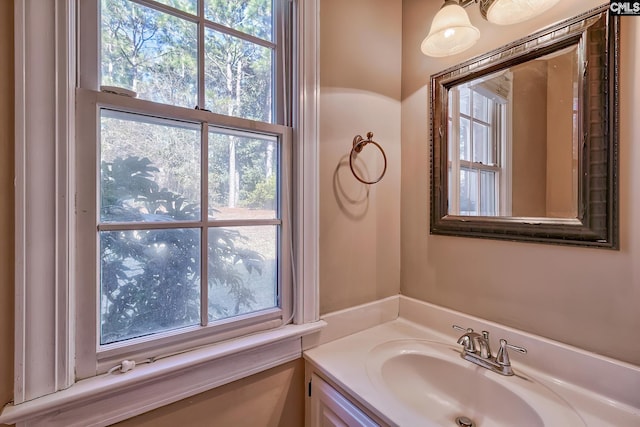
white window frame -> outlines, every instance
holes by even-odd
[[[280,124],[285,122],[284,75],[286,74],[284,56],[285,31],[279,31],[283,27],[284,1],[274,1],[273,13],[275,20],[273,41],[266,41],[204,20],[204,1],[200,1],[197,16],[151,0],[129,0],[132,4],[196,24],[198,29],[198,90],[197,103],[201,110],[152,102],[100,92],[100,53],[98,48],[100,33],[100,0],[82,0],[77,6],[79,45],[77,61],[79,65],[78,88],[76,92],[77,111],[82,116],[77,122],[77,141],[93,141],[99,132],[99,112],[101,108],[194,123],[202,126],[202,146],[201,161],[206,163],[207,155],[208,129],[217,127],[277,137],[281,155],[279,165],[280,201],[279,219],[271,222],[279,227],[278,286],[279,305],[274,308],[218,321],[215,326],[196,326],[162,332],[107,345],[97,345],[100,330],[89,322],[78,322],[76,337],[76,378],[88,378],[106,372],[125,358],[138,361],[154,359],[209,343],[281,326],[292,314],[290,208],[291,169],[291,127]],[[204,97],[205,29],[222,32],[255,45],[265,46],[274,51],[272,71],[272,90],[275,108],[271,111],[272,124],[207,112]],[[96,270],[97,253],[94,233],[99,224],[94,221],[98,216],[95,204],[97,183],[94,159],[98,158],[97,144],[93,145],[78,143],[77,148],[77,224],[78,234],[77,263],[78,301],[99,301],[97,286],[91,286],[98,276]],[[99,319],[97,304],[78,304],[79,319]],[[224,226],[265,225],[266,221],[226,220]],[[206,261],[207,233],[201,235],[202,261]],[[201,300],[207,301],[208,286],[201,280]],[[203,218],[200,225],[218,226],[219,222]],[[206,305],[202,302],[202,325],[207,324]],[[206,176],[201,176],[202,190],[207,192]]]
[[[15,0],[16,148],[15,325],[14,401],[0,412],[0,422],[24,425],[72,426],[105,425],[119,421],[300,357],[302,336],[316,331],[325,324],[318,320],[318,115],[318,0],[294,1],[297,42],[295,46],[294,140],[292,155],[294,159],[293,223],[296,288],[294,294],[295,315],[293,323],[276,329],[202,347],[138,367],[127,373],[104,374],[76,381],[75,370],[76,340],[75,329],[78,322],[74,270],[75,214],[74,118],[76,61],[76,0]]]
[[[487,171],[496,173],[495,188],[495,210],[497,216],[511,216],[511,210],[511,105],[512,90],[509,90],[508,100],[495,93],[488,123],[474,117],[472,111],[468,114],[461,113],[459,87],[453,87],[450,91],[450,106],[449,127],[451,141],[460,141],[460,126],[451,126],[451,122],[459,123],[461,117],[466,118],[470,124],[471,145],[473,150],[473,123],[477,122],[489,126],[490,138],[495,144],[493,157],[498,161],[494,164],[484,164],[470,160],[462,160],[460,154],[460,144],[450,144],[448,149],[449,157],[449,215],[460,215],[460,172],[462,168],[477,171],[477,186],[478,202],[475,215],[479,215],[481,191],[481,171]],[[474,89],[470,87],[470,98],[473,98]],[[480,92],[481,96],[487,97]]]

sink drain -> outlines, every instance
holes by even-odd
[[[461,416],[456,418],[456,424],[461,427],[475,427],[475,423],[470,419],[469,418],[464,416]]]

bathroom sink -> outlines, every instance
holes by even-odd
[[[435,426],[473,425],[477,427],[524,426],[528,427],[547,426],[568,426],[577,427],[586,425],[578,414],[563,400],[551,390],[530,377],[519,373],[515,365],[516,375],[508,377],[500,375],[462,359],[458,347],[430,341],[412,340],[396,340],[379,345],[370,351],[366,363],[367,374],[374,386],[389,399],[402,407],[406,414],[405,420],[417,419],[430,421]],[[408,427],[413,421],[407,421]]]

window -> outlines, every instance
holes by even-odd
[[[495,93],[482,82],[474,86],[464,85],[451,88],[449,102],[449,133],[452,141],[460,141],[449,145],[449,213],[455,215],[478,216],[491,216],[504,215],[511,209],[507,188],[510,177],[508,162],[507,111],[508,101]],[[460,125],[456,127],[452,126],[454,122]]]
[[[220,0],[95,0],[93,7],[80,3],[82,17],[99,12],[100,20],[83,19],[80,34],[98,42],[80,51],[80,86],[77,97],[78,179],[85,181],[78,193],[79,204],[89,207],[79,217],[79,301],[95,300],[94,313],[85,308],[86,315],[96,320],[96,327],[81,326],[78,335],[82,354],[96,348],[97,360],[80,359],[79,377],[92,376],[117,364],[125,355],[156,358],[200,344],[275,327],[290,320],[292,310],[290,206],[291,178],[291,119],[284,114],[290,110],[291,72],[285,65],[289,63],[291,25],[285,0],[224,1]]]
[[[215,7],[240,3],[182,0],[109,2],[104,14],[99,0],[23,0],[15,3],[16,81],[16,276],[14,402],[0,413],[1,422],[58,426],[114,423],[152,409],[301,357],[301,337],[319,329],[317,298],[317,1],[274,1],[271,11],[271,38],[248,31],[255,27],[246,16],[232,29],[222,25]],[[208,72],[207,37],[235,40],[258,51],[268,48],[270,58],[258,59],[253,68],[245,62],[221,76],[241,75],[239,96],[225,99]],[[137,79],[108,80],[108,72],[123,66],[115,54],[126,51],[126,44],[111,44],[111,64],[102,69],[101,55],[103,19],[120,7],[130,7],[137,26],[153,16],[158,26],[120,33],[137,41],[134,60],[129,62]],[[179,314],[163,312],[158,320],[128,322],[135,308],[127,307],[126,292],[113,292],[112,284],[133,283],[145,274],[149,279],[140,300],[164,309],[167,301],[186,294],[198,297]],[[260,288],[247,303],[229,304],[228,288],[215,278],[216,256],[230,279],[243,275],[241,284]],[[160,261],[181,250],[174,293],[158,292]],[[196,74],[188,79],[190,43],[186,38],[172,45],[167,32],[196,27]],[[134,374],[106,373],[125,359],[136,362]],[[137,91],[137,99],[99,90],[101,85]],[[251,89],[243,83],[261,80],[261,90]],[[148,74],[162,66],[167,73]],[[151,51],[141,51],[143,39]],[[146,68],[143,59],[157,64]]]

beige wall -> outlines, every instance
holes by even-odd
[[[622,19],[620,103],[620,201],[621,249],[617,251],[429,235],[428,211],[429,197],[429,147],[428,90],[429,76],[450,66],[531,33],[536,29],[599,5],[601,0],[568,0],[561,2],[546,14],[520,25],[501,27],[483,22],[476,7],[469,7],[471,19],[480,29],[482,37],[470,51],[445,59],[428,58],[421,54],[419,47],[428,30],[430,20],[442,4],[436,1],[403,0],[402,182],[402,206],[401,215],[402,237],[402,294],[451,308],[636,364],[640,365],[640,341],[634,338],[640,329],[638,306],[640,295],[640,194],[637,189],[640,184],[640,123],[637,119],[640,103],[640,19],[629,17]]]
[[[14,264],[13,238],[14,224],[13,205],[14,193],[13,188],[14,128],[13,123],[14,119],[13,50],[13,1],[0,1],[0,198],[2,205],[0,212],[0,407],[13,399],[13,305],[13,272]]]
[[[548,101],[546,108],[547,118],[547,133],[546,138],[547,152],[546,167],[547,171],[546,216],[573,218],[577,218],[577,159],[574,159],[574,143],[573,120],[567,119],[573,117],[573,108],[574,90],[573,85],[568,83],[573,81],[577,71],[575,50],[553,58],[548,61],[547,97]]]
[[[400,293],[400,191],[401,39],[402,29],[401,0],[320,0],[320,125],[320,312],[325,313]],[[349,166],[349,155],[353,138],[358,134],[364,137],[368,131],[374,132],[374,138],[385,150],[388,161],[386,176],[377,184],[368,186],[359,182],[352,176]],[[373,145],[367,145],[354,163],[365,180],[373,180],[382,172],[383,159]]]
[[[547,92],[542,90],[547,84],[547,67],[545,61],[531,61],[521,65],[512,67],[513,79],[513,105],[519,106],[512,111],[512,215],[526,217],[546,217],[547,167]]]
[[[301,427],[304,423],[304,363],[302,359],[289,363],[178,402],[163,407],[153,411],[117,424],[120,427],[218,427],[240,426],[263,427]]]

